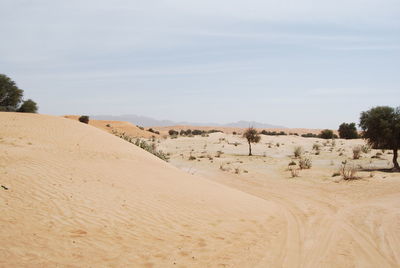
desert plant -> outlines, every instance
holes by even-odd
[[[304,157],[303,159],[303,157],[299,159],[299,165],[300,169],[310,169],[312,166],[312,160],[310,158]]]
[[[147,151],[159,158],[167,162],[168,162],[169,158],[167,153],[166,155],[162,150],[157,150],[156,145],[155,143],[148,143],[144,140],[139,139],[133,140],[135,139],[128,135],[124,133],[120,133],[114,130],[113,129],[112,133],[120,138],[141,148],[142,149]]]
[[[366,111],[361,113],[360,120],[360,124],[359,124],[363,131],[362,137],[366,139],[371,146],[376,149],[389,149],[393,150],[393,160],[392,160],[395,170],[399,171],[400,167],[397,161],[398,155],[398,150],[400,147],[400,107],[394,108],[386,106],[379,106]]]
[[[362,144],[361,149],[362,152],[367,154],[368,153],[371,151],[371,147],[367,145],[363,145]]]
[[[290,167],[289,165],[289,170],[291,174],[291,176],[292,178],[300,176],[299,175],[299,168],[295,165],[291,165]]]
[[[171,136],[176,136],[180,133],[178,131],[171,129],[168,131],[168,134]]]
[[[256,129],[252,127],[250,127],[244,132],[243,137],[243,138],[247,139],[249,146],[249,156],[253,155],[252,154],[251,147],[251,143],[257,143],[259,142],[261,138],[258,133]]]
[[[341,166],[339,170],[340,175],[341,175],[344,180],[353,180],[359,178],[355,175],[357,174],[357,169],[354,164],[350,164],[346,161],[344,161]]]
[[[300,157],[303,153],[303,148],[300,146],[296,146],[294,149],[293,154],[294,152],[294,157],[296,158]]]
[[[319,151],[320,149],[320,144],[316,143],[314,143],[312,149],[316,151]]]
[[[328,129],[323,129],[325,130],[322,130],[320,134],[318,136],[319,138],[326,139],[333,139],[338,136],[334,134],[332,130]]]
[[[217,151],[215,157],[220,158],[223,153],[222,151]]]
[[[353,159],[359,159],[361,156],[362,149],[361,146],[355,146],[355,148],[354,146],[352,150],[353,154]]]
[[[356,124],[354,123],[342,123],[339,127],[338,131],[340,139],[357,139],[359,136],[356,128]]]
[[[88,124],[89,122],[89,116],[83,115],[81,116],[80,116],[78,120],[83,123]]]
[[[37,103],[30,99],[29,99],[25,101],[24,101],[17,111],[19,112],[30,113],[37,113],[38,109]]]

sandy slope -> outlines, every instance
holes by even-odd
[[[1,184],[9,189],[0,188],[0,201],[2,205],[0,216],[0,267],[53,267],[57,265],[73,267],[250,267],[259,263],[282,235],[277,230],[285,224],[279,217],[276,204],[231,188],[187,174],[132,145],[94,127],[63,118],[43,115],[0,113]]]
[[[154,135],[156,137],[160,135],[147,131],[146,129],[143,130],[129,122],[121,121],[99,120],[94,120],[90,119],[89,124],[98,128],[106,131],[110,133],[114,131],[118,132],[119,133],[125,133],[133,137],[146,138],[150,138]],[[72,115],[67,115],[63,117],[66,118],[78,121],[78,120],[80,116]]]
[[[329,161],[341,161],[325,150],[315,159],[313,169],[302,172],[300,179],[288,179],[285,169],[288,158],[287,153],[300,141],[307,149],[315,140],[296,137],[269,137],[254,148],[255,157],[245,157],[246,144],[235,146],[228,143],[240,138],[218,133],[205,137],[169,139],[161,141],[160,148],[171,151],[171,163],[189,172],[184,172],[128,143],[96,128],[60,117],[26,114],[0,113],[0,184],[9,189],[0,188],[0,201],[2,205],[0,216],[0,267],[271,267],[398,267],[400,263],[400,179],[398,174],[376,174],[374,178],[365,178],[359,181],[335,183],[330,176],[332,167],[327,167]],[[219,159],[198,158],[195,162],[187,160],[188,155],[213,154],[222,149],[224,153]],[[218,167],[222,163],[228,166],[248,169],[248,173],[235,174],[231,171],[221,171]],[[266,148],[266,143],[281,143],[280,147]]]
[[[248,147],[244,140],[237,136],[216,133],[206,137],[201,137],[170,139],[162,141],[160,148],[171,153],[171,163],[190,173],[199,175],[274,203],[280,208],[282,220],[286,222],[283,229],[276,229],[282,235],[273,247],[267,250],[271,255],[264,260],[271,259],[274,267],[400,267],[400,173],[359,172],[360,180],[352,181],[344,181],[332,176],[342,161],[351,159],[353,147],[365,143],[361,140],[337,140],[335,146],[328,144],[326,140],[289,136],[281,137],[263,136],[261,142],[253,147],[254,157],[247,156]],[[302,146],[314,163],[311,169],[301,171],[298,178],[291,178],[287,168],[288,163],[293,160],[292,154],[294,146]],[[378,159],[370,158],[379,151],[373,150],[367,154],[363,154],[361,159],[354,161],[355,165],[381,168],[390,166],[392,155],[387,151]],[[321,144],[321,153],[317,156],[311,151],[314,143]],[[224,152],[218,158],[217,150]],[[189,155],[197,158],[189,161]],[[339,156],[339,149],[344,155]]]

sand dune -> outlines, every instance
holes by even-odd
[[[210,135],[208,151],[223,149],[227,151],[220,161],[231,161],[237,158],[251,168],[249,173],[237,175],[215,169],[218,160],[212,165],[203,161],[188,161],[179,155],[203,150],[207,138],[197,137],[162,141],[161,148],[171,149],[172,157],[171,162],[179,169],[116,137],[89,125],[54,116],[10,113],[0,113],[0,170],[1,178],[0,199],[2,206],[0,217],[0,267],[284,267],[398,267],[400,263],[400,185],[398,174],[383,175],[378,174],[375,178],[346,183],[336,183],[329,179],[322,159],[316,163],[316,170],[306,172],[297,180],[281,179],[285,168],[276,158],[256,156],[247,160],[234,150],[222,147],[221,138],[237,138],[218,133]],[[298,137],[273,137],[293,146],[292,142],[306,140]],[[285,157],[285,149],[273,148]],[[258,154],[264,149],[256,146],[253,151]],[[245,150],[245,144],[233,148]],[[329,154],[323,152],[321,158]]]
[[[103,267],[222,267],[226,266],[249,267],[258,264],[266,254],[266,249],[273,246],[279,235],[272,226],[284,225],[276,216],[278,208],[272,203],[234,189],[185,173],[132,145],[116,137],[90,126],[70,120],[51,116],[27,114],[0,113],[1,178],[1,182],[8,190],[1,189],[2,210],[0,216],[1,227],[0,267],[52,267],[56,266]]]
[[[150,138],[153,136],[157,137],[159,135],[148,131],[144,129],[144,130],[141,129],[137,126],[129,122],[121,121],[99,120],[94,120],[90,119],[88,124],[111,133],[115,131],[119,133],[125,133],[133,137],[144,138]],[[80,116],[72,115],[67,115],[63,117],[66,118],[78,121],[78,120]]]

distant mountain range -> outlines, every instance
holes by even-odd
[[[183,122],[177,122],[169,120],[159,120],[152,118],[143,116],[131,115],[122,115],[118,116],[108,115],[93,115],[89,117],[96,120],[99,120],[126,121],[131,123],[137,125],[145,127],[158,126],[160,127],[165,126],[188,125],[193,126],[206,126],[227,127],[231,127],[246,128],[250,126],[257,128],[285,128],[287,127],[251,121],[240,121],[232,123],[223,124],[213,123],[205,123]]]

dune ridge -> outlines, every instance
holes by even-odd
[[[187,174],[177,169],[135,146],[93,127],[70,120],[53,116],[28,114],[0,113],[1,128],[0,135],[2,185],[9,187],[0,194],[3,207],[0,217],[1,226],[0,267],[49,267],[57,265],[66,266],[105,267],[175,267],[179,266],[202,267],[234,266],[249,267],[261,261],[265,254],[265,248],[272,244],[277,235],[266,228],[267,222],[270,226],[284,224],[274,217],[277,212],[274,204],[217,183]]]

